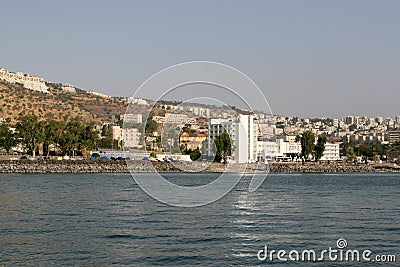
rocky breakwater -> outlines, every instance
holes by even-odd
[[[140,160],[127,162],[123,161],[96,161],[80,160],[58,161],[54,160],[46,161],[35,161],[27,160],[23,161],[0,161],[0,173],[117,173],[142,172],[146,173],[158,171],[159,172],[181,172],[182,170],[195,172],[199,170],[202,172],[223,172],[225,168],[224,164],[214,163],[203,167],[203,163],[189,162],[181,163],[182,166],[165,162],[158,162],[152,163]],[[305,164],[281,163],[276,163],[271,166],[269,171],[273,173],[327,173],[350,172],[400,172],[400,168],[393,166],[354,165],[352,164],[329,164],[309,163]],[[249,165],[241,165],[235,166],[229,171],[246,172],[257,171]]]
[[[376,170],[374,166],[370,165],[364,165],[358,164],[360,165],[346,164],[348,165],[340,164],[320,164],[316,163],[308,164],[303,164],[273,164],[270,169],[270,172],[285,173],[291,173],[295,172],[300,173],[327,173],[350,172],[375,172]]]
[[[119,173],[128,172],[127,167],[125,162],[118,162],[120,161],[112,162],[88,161],[77,160],[75,161],[72,160],[68,161],[58,161],[54,160],[46,161],[36,161],[26,160],[24,161],[0,161],[0,173]],[[142,164],[141,171],[148,171],[146,167],[152,167]]]

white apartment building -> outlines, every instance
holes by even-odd
[[[286,141],[283,139],[277,139],[277,155],[281,157],[298,156],[302,155],[301,154],[301,146],[300,142],[290,142]]]
[[[69,84],[63,84],[62,87],[61,87],[64,92],[75,93],[76,93],[76,89],[73,85]]]
[[[124,120],[124,122],[129,123],[129,122],[132,123],[142,123],[142,114],[124,114],[122,115],[121,113],[120,118]]]
[[[257,139],[258,129],[255,123],[254,115],[247,112],[242,112],[243,114],[240,113],[235,117],[227,119],[211,119],[209,123],[209,138],[210,142],[209,147],[211,147],[211,140],[213,140],[225,131],[229,134],[232,140],[233,146],[233,151],[232,155],[229,159],[230,162],[235,163],[246,163],[255,162],[257,159]]]
[[[196,118],[192,118],[187,116],[188,115],[182,114],[168,113],[164,115],[166,116],[153,116],[153,120],[160,124],[167,123],[181,125],[189,124],[193,124],[197,123]]]
[[[190,107],[189,110],[191,112],[198,116],[200,116],[208,118],[210,117],[210,109],[208,108],[194,107]]]
[[[149,105],[147,101],[143,99],[130,97],[128,99],[127,97],[127,102],[131,104],[144,105]]]
[[[325,145],[325,150],[320,160],[326,161],[330,160],[331,161],[335,161],[340,159],[340,146],[339,144],[327,143]]]
[[[267,160],[271,160],[279,156],[278,153],[278,146],[277,142],[269,141],[257,141],[257,161],[264,162]]]
[[[271,158],[275,158],[279,157],[286,158],[286,157],[295,158],[295,157],[300,158],[302,150],[300,142],[288,142],[283,139],[277,139],[276,142],[267,142],[259,141],[257,145],[257,159],[260,161]],[[325,150],[321,159],[319,160],[327,160],[334,161],[340,159],[340,144],[325,143]]]
[[[104,94],[94,91],[90,90],[92,91],[88,91],[88,94],[90,94],[104,98],[111,98],[111,96]]]
[[[140,140],[141,135],[140,131],[136,128],[122,128],[119,126],[113,126],[112,129],[113,135],[113,139],[118,141],[118,144],[122,144],[124,148],[126,148],[141,147]]]

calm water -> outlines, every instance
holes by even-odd
[[[0,266],[31,265],[63,265],[106,266],[110,265],[153,266],[161,265],[170,266],[186,265],[191,266],[249,266],[262,264],[288,266],[289,262],[259,262],[256,253],[266,245],[272,249],[298,250],[309,249],[321,250],[336,246],[336,240],[343,237],[347,240],[349,249],[370,249],[375,254],[397,254],[397,263],[384,265],[398,266],[400,259],[400,174],[271,174],[255,193],[247,193],[249,179],[245,178],[230,194],[213,204],[198,208],[175,208],[160,203],[145,195],[128,174],[48,175],[0,175]],[[216,174],[168,174],[169,179],[182,184],[194,183],[203,184],[215,178]],[[378,266],[374,263],[367,264],[331,262],[317,263],[303,262],[302,266]]]

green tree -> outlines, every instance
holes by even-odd
[[[192,161],[196,161],[197,160],[201,157],[201,153],[200,153],[199,149],[197,149],[193,151],[190,153],[190,158]]]
[[[83,131],[83,126],[79,118],[74,118],[74,119],[66,123],[62,130],[62,134],[60,140],[59,138],[59,143],[61,150],[64,155],[70,155],[75,156],[74,152],[79,148],[79,144],[81,136],[81,132]]]
[[[232,152],[232,143],[231,139],[229,135],[225,130],[222,134],[217,137],[214,141],[216,148],[216,153],[215,160],[219,162],[223,159],[224,164],[227,164],[227,160],[228,156],[231,156]]]
[[[315,142],[315,135],[309,130],[308,130],[301,134],[300,139],[302,150],[302,155],[304,158],[308,158],[309,156],[309,155],[313,154],[314,150]]]
[[[92,150],[95,146],[98,140],[98,132],[94,130],[94,124],[92,123],[88,123],[90,124],[83,125],[80,134],[79,144],[79,148],[84,156],[87,158],[91,157],[90,156],[90,150]]]
[[[40,134],[39,129],[40,129],[39,120],[37,116],[33,115],[27,115],[29,116],[24,116],[19,118],[19,122],[16,124],[16,128],[19,134],[19,137],[23,139],[23,142],[29,154],[35,156],[35,152],[37,147],[37,144],[40,138]]]
[[[148,136],[153,136],[153,132],[157,130],[158,125],[157,122],[152,119],[152,117],[149,117],[146,122],[145,131],[145,135]]]
[[[10,127],[6,124],[2,124],[0,127],[0,147],[4,148],[7,152],[8,153],[10,152],[11,148],[17,145],[17,141],[14,135],[9,128]]]
[[[102,128],[101,134],[102,138],[100,139],[98,143],[99,147],[104,148],[111,149],[113,146],[113,139],[112,126],[109,124],[105,124]]]
[[[50,150],[49,151],[49,146],[53,144],[54,145],[58,146],[59,141],[62,137],[62,131],[65,126],[66,122],[52,121],[48,121],[44,126],[44,135],[43,150],[43,154],[47,156],[49,156]]]
[[[318,161],[321,159],[325,150],[325,145],[327,141],[327,136],[325,135],[319,135],[318,138],[316,146],[315,144],[314,152],[315,160]]]

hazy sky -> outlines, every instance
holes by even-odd
[[[139,85],[154,73],[164,68],[178,63],[195,60],[216,61],[230,65],[244,72],[258,84],[266,96],[274,113],[307,117],[340,117],[345,115],[392,116],[399,115],[400,85],[400,1],[316,1],[118,1],[2,1],[1,8],[0,67],[37,75],[54,82],[68,82],[87,90],[94,90],[112,95],[131,96]],[[148,96],[158,95],[155,88]],[[258,109],[265,109],[261,101]]]

